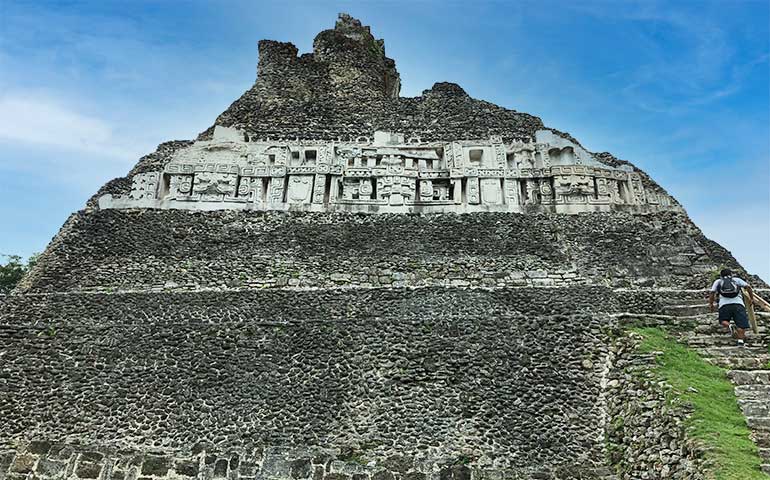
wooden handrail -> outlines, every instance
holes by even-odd
[[[753,292],[754,294],[753,293],[754,304],[768,311],[770,311],[770,303],[761,297],[755,292]]]

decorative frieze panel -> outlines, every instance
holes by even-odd
[[[160,175],[156,172],[151,172],[147,173],[141,173],[134,176],[131,190],[128,197],[133,200],[152,199],[156,198],[159,182]]]
[[[131,193],[124,197],[105,196],[100,201],[101,208],[168,208],[209,209],[246,208],[270,210],[334,210],[402,212],[419,211],[504,211],[519,212],[541,209],[571,213],[626,207],[662,209],[680,209],[670,197],[660,192],[646,191],[640,176],[629,168],[614,168],[601,163],[580,146],[549,131],[538,131],[535,142],[504,143],[500,137],[450,142],[422,142],[416,138],[405,141],[403,135],[376,131],[374,139],[360,138],[350,142],[260,140],[249,138],[238,130],[216,126],[212,140],[198,142],[177,152],[161,172],[151,172],[134,175]]]

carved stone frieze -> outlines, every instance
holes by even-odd
[[[373,139],[359,138],[349,142],[288,140],[261,140],[248,137],[239,130],[217,126],[211,140],[197,142],[177,152],[161,171],[134,175],[131,193],[126,196],[105,196],[100,199],[100,208],[151,208],[301,210],[318,211],[413,212],[524,211],[540,210],[570,213],[626,208],[641,210],[680,209],[670,197],[658,191],[646,191],[640,175],[628,169],[614,168],[600,162],[580,146],[549,131],[538,131],[534,142],[504,143],[501,137],[449,142],[424,142],[395,133],[376,132]]]

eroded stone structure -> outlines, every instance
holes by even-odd
[[[640,175],[629,166],[614,167],[600,162],[578,145],[547,130],[537,130],[534,142],[503,143],[502,137],[448,142],[424,142],[417,138],[405,139],[403,134],[375,131],[373,138],[361,137],[351,141],[279,140],[259,139],[234,128],[216,126],[211,140],[200,140],[175,152],[162,170],[134,174],[130,194],[121,196],[105,195],[99,198],[99,208],[170,208],[200,210],[237,209],[309,211],[398,212],[549,211],[568,213],[621,209],[633,211],[681,210],[667,194],[645,189]]]
[[[312,53],[299,55],[293,44],[261,40],[257,81],[194,141],[170,141],[140,160],[126,177],[112,180],[68,220],[15,292],[0,299],[0,480],[592,480],[702,478],[701,449],[689,442],[683,424],[687,412],[666,404],[659,383],[644,377],[654,359],[637,356],[622,335],[621,320],[631,315],[657,321],[671,307],[663,301],[702,301],[699,290],[721,264],[742,270],[730,253],[705,237],[676,202],[644,172],[610,154],[587,152],[574,137],[544,125],[539,118],[469,97],[458,85],[441,82],[414,98],[399,97],[400,75],[379,41],[357,20],[342,14],[334,28],[317,34]]]

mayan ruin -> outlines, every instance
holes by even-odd
[[[770,287],[742,267],[729,251],[705,236],[680,203],[643,170],[606,152],[591,152],[569,134],[545,125],[538,117],[470,97],[458,84],[439,82],[415,97],[401,97],[397,59],[389,59],[373,18],[371,28],[342,13],[333,28],[317,33],[311,53],[300,54],[294,44],[260,39],[256,82],[195,139],[163,143],[139,160],[127,175],[108,182],[68,219],[21,283],[0,302],[0,480],[533,480],[710,479],[709,448],[691,436],[692,405],[669,400],[673,388],[652,374],[661,351],[641,348],[644,329],[662,328],[711,368],[723,369],[749,433],[743,437],[762,461],[755,469],[770,474],[770,313],[757,306],[758,329],[741,348],[723,332],[708,308],[706,287],[719,269],[729,265],[765,299]]]

